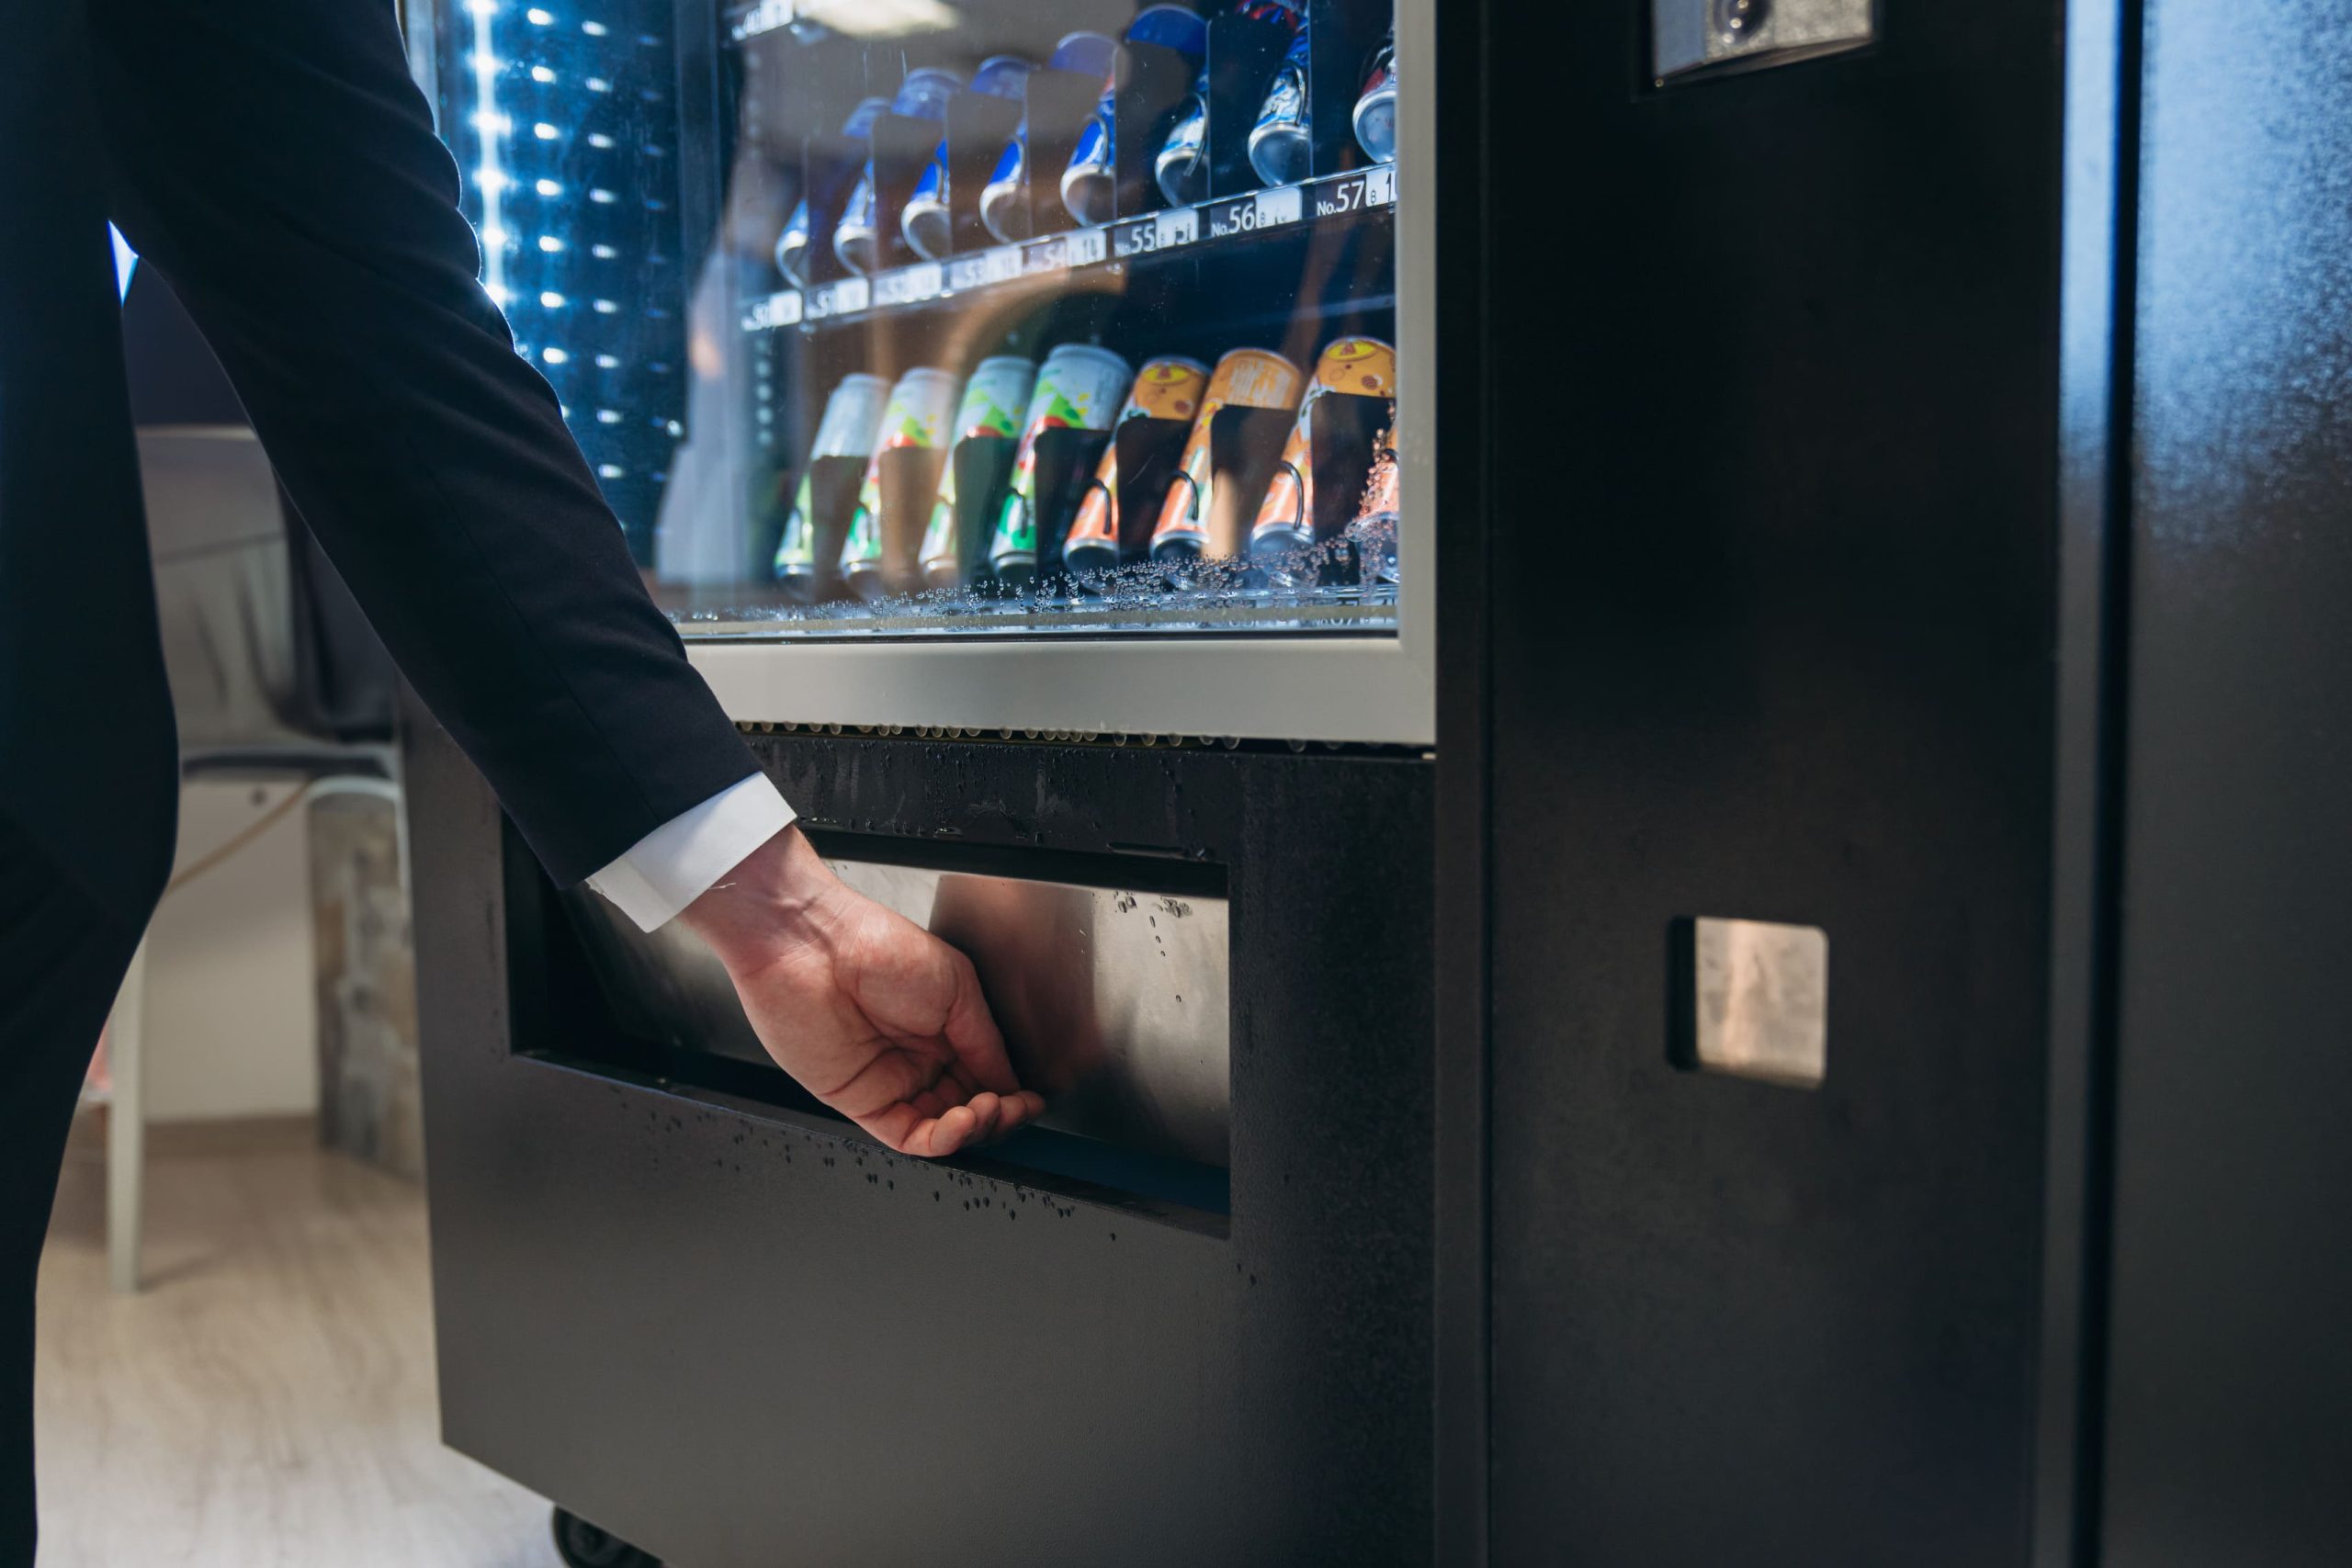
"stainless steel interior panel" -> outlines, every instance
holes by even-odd
[[[1049,1100],[1044,1125],[1132,1149],[1224,1168],[1229,1161],[1228,911],[1226,900],[831,858],[832,868],[853,887],[940,935],[972,956],[1023,1080]],[[718,963],[677,921],[649,936],[601,897],[581,890],[568,896],[601,984],[624,1029],[661,1043],[758,1062],[767,1061]]]

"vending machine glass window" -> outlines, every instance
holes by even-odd
[[[444,10],[435,61],[440,111],[484,250],[483,281],[560,400],[653,591],[739,719],[1417,742],[1431,739],[1430,345],[1416,329],[1434,243],[1398,184],[1433,178],[1428,116],[1411,91],[1431,0],[464,0]]]

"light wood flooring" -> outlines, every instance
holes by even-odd
[[[283,1135],[230,1149],[160,1145],[151,1158],[146,1292],[119,1298],[106,1288],[102,1156],[96,1142],[79,1137],[67,1167],[40,1281],[38,1409],[45,1568],[553,1568],[546,1503],[438,1444],[433,1385],[424,1207],[420,1188]]]

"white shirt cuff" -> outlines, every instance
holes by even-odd
[[[650,932],[667,922],[797,817],[766,775],[755,773],[649,833],[622,856],[590,877],[587,885],[613,902],[642,930]]]

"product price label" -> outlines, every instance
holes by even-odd
[[[1297,186],[1284,186],[1261,191],[1257,195],[1255,206],[1256,227],[1262,229],[1299,221],[1304,212],[1303,192]]]
[[[1314,188],[1314,209],[1317,217],[1334,217],[1394,204],[1393,170],[1384,168],[1327,180]]]
[[[1199,239],[1200,210],[1185,207],[1122,224],[1113,231],[1111,238],[1112,254],[1122,259],[1192,244]]]
[[[983,283],[993,284],[1008,281],[1020,276],[1022,271],[1022,251],[1018,245],[1008,245],[994,248],[983,253],[980,258]]]
[[[1022,252],[1019,246],[1008,245],[994,248],[976,254],[954,258],[946,265],[945,286],[949,292],[962,292],[1002,282],[1020,276],[1022,269]]]
[[[1100,264],[1106,256],[1106,235],[1100,227],[1076,231],[1066,236],[1067,265],[1076,267]]]
[[[1069,265],[1067,237],[1058,235],[1027,244],[1023,251],[1023,272],[1027,276],[1064,271]]]
[[[1297,186],[1282,186],[1211,206],[1209,209],[1209,236],[1219,239],[1296,222],[1305,215],[1303,193]]]
[[[797,290],[784,290],[751,303],[743,317],[742,327],[746,333],[756,333],[796,324],[803,318],[803,298]]]
[[[805,313],[807,319],[815,320],[865,310],[870,302],[871,289],[867,278],[854,277],[816,288],[806,296]]]
[[[944,269],[937,263],[925,263],[895,269],[876,276],[872,282],[873,299],[878,305],[892,305],[935,299],[944,290]]]

